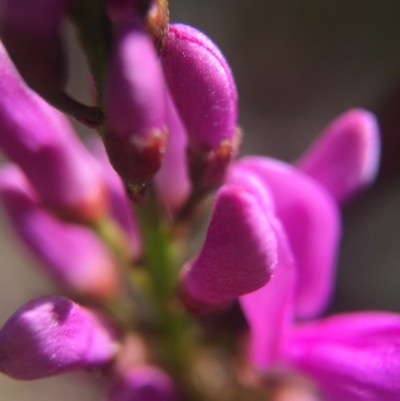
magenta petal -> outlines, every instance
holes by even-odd
[[[183,284],[186,291],[193,299],[209,304],[216,305],[228,302],[241,295],[257,290],[266,284],[271,277],[276,261],[276,239],[268,220],[255,198],[249,193],[237,185],[226,184],[218,191],[213,210],[211,221],[207,233],[205,242],[198,256],[187,267],[184,275]]]
[[[259,177],[271,191],[276,207],[276,215],[282,223],[290,244],[299,271],[296,295],[296,315],[301,318],[306,318],[319,314],[326,306],[333,290],[336,259],[336,254],[341,226],[338,208],[334,201],[326,191],[306,175],[286,164],[272,159],[259,157],[248,157],[239,161],[238,165],[251,171]]]
[[[240,186],[253,195],[262,208],[270,223],[277,242],[277,263],[272,278],[268,283],[258,290],[240,297],[240,303],[250,327],[250,357],[254,365],[261,369],[266,369],[279,359],[284,338],[292,323],[294,302],[294,293],[297,270],[290,246],[283,228],[280,222],[275,216],[273,200],[266,186],[250,171],[234,164],[228,174],[227,181]]]
[[[286,345],[286,359],[292,366],[309,375],[320,386],[328,401],[374,401],[378,400],[395,401],[400,400],[400,383],[399,379],[400,365],[400,316],[395,314],[374,312],[359,313],[338,315],[319,321],[302,325],[295,329],[290,340]]]
[[[355,109],[347,112],[334,120],[323,132],[302,157],[298,164],[299,168],[312,177],[325,187],[338,202],[344,202],[364,187],[372,182],[378,172],[380,153],[380,147],[379,128],[375,116],[363,109]]]
[[[27,246],[42,263],[42,268],[64,286],[80,294],[103,298],[115,295],[119,287],[119,279],[118,270],[112,256],[100,240],[91,229],[83,225],[72,224],[59,220],[41,206],[36,194],[20,170],[15,166],[9,166],[0,170],[0,194],[7,214],[15,231]]]
[[[117,350],[113,329],[104,321],[87,309],[76,304],[66,298],[51,296],[32,301],[18,310],[5,324],[0,332],[0,371],[11,377],[21,380],[29,380],[46,377],[69,371],[83,369],[103,364],[111,360]]]
[[[65,116],[54,109],[32,91],[24,84],[8,57],[3,47],[0,44],[0,84],[1,88],[0,107],[0,146],[8,158],[20,166],[42,198],[45,203],[69,218],[87,221],[92,221],[98,218],[104,213],[107,202],[104,184],[99,171],[91,156],[77,138]]]
[[[170,377],[160,369],[150,366],[140,366],[129,371],[117,381],[107,399],[109,401],[173,401],[177,400],[175,387]]]
[[[162,165],[158,173],[155,177],[155,183],[159,197],[167,209],[173,213],[180,208],[190,192],[190,183],[188,173],[186,155],[186,148],[187,142],[185,129],[170,96],[168,94],[166,103],[167,119],[167,123],[169,134],[165,157]]]

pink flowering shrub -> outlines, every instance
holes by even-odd
[[[4,46],[0,44],[0,148],[9,160],[0,170],[0,197],[15,233],[69,297],[49,296],[29,302],[9,318],[0,330],[0,371],[17,380],[32,380],[72,371],[98,369],[109,384],[108,401],[261,400],[287,400],[371,401],[400,399],[400,316],[386,312],[364,312],[323,317],[334,290],[336,262],[341,233],[341,206],[373,182],[379,166],[380,140],[376,118],[364,109],[353,109],[336,118],[292,166],[266,156],[236,157],[242,136],[237,126],[238,96],[230,66],[214,43],[197,29],[181,24],[169,24],[166,1],[109,0],[103,3],[31,0],[26,8],[20,0],[2,0]],[[61,23],[68,15],[76,25],[93,77],[95,106],[82,105],[64,93],[65,62],[62,50]],[[85,148],[62,113],[67,112],[99,133]],[[203,243],[193,252],[193,232],[203,219],[208,224]],[[210,363],[219,366],[224,378],[216,387]],[[229,327],[230,316],[244,316],[244,327]],[[33,58],[28,45],[34,43],[43,58]],[[213,206],[207,222],[208,200],[214,198]]]

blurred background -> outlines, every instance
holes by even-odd
[[[331,119],[347,109],[354,107],[364,107],[378,113],[383,133],[382,166],[376,184],[344,209],[344,229],[338,265],[337,285],[331,311],[344,311],[364,309],[382,309],[400,312],[400,23],[400,2],[396,0],[228,0],[170,0],[170,22],[183,22],[194,26],[205,32],[221,49],[232,67],[240,95],[240,124],[245,134],[242,153],[264,154],[288,161],[294,161]],[[0,277],[0,325],[19,307],[32,298],[58,292],[45,277],[41,275],[35,263],[15,242],[2,213],[0,251],[1,258]],[[23,383],[0,376],[0,401],[99,400],[103,398],[103,385],[100,376],[94,374],[80,375],[73,374],[45,380]],[[67,25],[66,32],[70,54],[70,80],[69,91],[82,100],[88,101],[88,78],[84,58],[77,48],[73,29]]]

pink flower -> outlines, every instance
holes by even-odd
[[[382,312],[367,312],[338,315],[308,323],[296,323],[296,316],[312,316],[321,311],[321,307],[329,298],[337,237],[338,217],[334,203],[343,200],[371,182],[375,175],[378,163],[379,141],[378,132],[372,115],[362,110],[356,110],[344,114],[323,133],[316,146],[309,151],[300,166],[313,166],[305,170],[312,173],[311,179],[295,169],[280,162],[262,158],[246,158],[234,165],[228,179],[243,182],[243,186],[249,188],[249,182],[259,181],[250,191],[256,199],[269,192],[270,202],[264,202],[266,215],[275,215],[278,231],[274,231],[278,241],[278,261],[274,275],[268,284],[257,291],[240,297],[240,301],[250,327],[250,358],[260,371],[267,372],[278,367],[293,369],[308,376],[315,381],[329,401],[369,401],[381,399],[394,400],[400,398],[400,385],[397,379],[400,365],[399,352],[400,319],[398,315]],[[325,248],[326,262],[318,264],[311,251],[318,252]],[[309,305],[315,307],[302,315],[301,299],[310,299]],[[320,215],[315,221],[312,217],[311,208]],[[317,278],[317,283],[310,285],[311,277]]]

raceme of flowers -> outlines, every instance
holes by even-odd
[[[229,65],[215,44],[202,33],[188,25],[169,24],[166,1],[110,0],[104,2],[61,0],[1,0],[3,43],[0,48],[0,148],[9,160],[0,171],[0,195],[12,229],[69,298],[53,295],[28,302],[5,322],[0,332],[0,371],[17,380],[38,379],[70,371],[99,368],[110,385],[108,401],[243,400],[265,400],[394,401],[400,399],[400,316],[387,312],[364,312],[320,317],[327,308],[334,288],[336,261],[341,232],[340,207],[373,181],[378,169],[380,149],[379,129],[375,117],[364,109],[353,109],[334,119],[293,166],[266,156],[248,156],[235,160],[241,138],[237,123],[237,91]],[[67,15],[76,26],[93,78],[94,106],[83,105],[65,93],[66,70],[61,27]],[[82,144],[63,112],[95,129],[99,135]],[[195,233],[205,221],[208,226],[200,247]],[[207,213],[210,198],[214,198],[211,217]],[[290,396],[283,393],[296,383]],[[231,325],[233,321],[245,320],[244,324]]]

